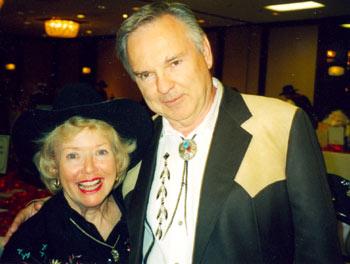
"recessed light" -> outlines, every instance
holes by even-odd
[[[320,8],[325,6],[326,5],[317,2],[311,1],[308,1],[304,2],[300,2],[284,4],[272,5],[265,6],[265,8],[271,10],[280,12],[284,12],[291,11],[307,9]]]
[[[336,51],[332,50],[327,50],[327,57],[333,57],[333,59],[336,55]]]
[[[341,27],[348,28],[350,28],[350,24],[341,24]]]
[[[85,33],[88,34],[92,34],[92,30],[86,30]]]
[[[85,15],[83,14],[77,14],[76,17],[80,19],[86,18],[85,17]]]
[[[122,16],[124,19],[128,18],[128,15],[126,14],[122,14]]]
[[[198,23],[202,24],[206,22],[205,21],[204,19],[198,19],[198,21],[197,19]]]
[[[11,63],[9,63],[5,65],[5,69],[8,70],[15,70],[16,67],[15,64]]]
[[[90,74],[91,72],[91,68],[89,67],[82,67],[82,73],[85,74]]]
[[[137,7],[133,7],[132,10],[135,11],[139,10],[141,8]]]
[[[333,76],[340,76],[344,75],[345,71],[344,67],[338,66],[332,66],[328,68],[328,75]]]

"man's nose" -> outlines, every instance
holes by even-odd
[[[174,83],[170,77],[167,73],[157,74],[157,88],[159,92],[159,93],[163,94],[167,94],[172,88],[174,84]]]

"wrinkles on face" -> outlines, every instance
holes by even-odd
[[[199,52],[193,42],[188,36],[189,35],[187,26],[170,15],[165,15],[149,24],[145,24],[129,35],[127,45],[128,57],[132,68],[135,73],[137,84],[146,102],[152,111],[165,117],[175,129],[183,133],[193,130],[201,121],[210,108],[212,101],[213,88],[211,76],[209,70],[211,68],[212,60],[211,49],[206,37],[204,37],[203,44],[203,52]]]

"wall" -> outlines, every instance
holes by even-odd
[[[233,87],[244,93],[255,94],[259,93],[274,97],[278,97],[283,85],[290,83],[301,92],[313,100],[315,76],[318,31],[316,26],[253,26],[207,29],[208,37],[212,45],[214,60],[213,75],[220,78],[224,84]],[[142,98],[136,84],[130,78],[115,54],[115,37],[65,40],[48,38],[44,39],[18,38],[11,38],[7,37],[0,38],[0,59],[1,65],[12,59],[18,67],[14,73],[6,72],[0,69],[0,81],[6,84],[11,92],[19,95],[14,96],[15,100],[21,97],[26,102],[36,88],[38,82],[47,82],[55,91],[67,83],[88,80],[93,84],[97,81],[104,80],[108,85],[107,89],[108,96],[121,97],[128,97],[141,102]],[[93,71],[91,76],[81,76],[81,66],[89,65]],[[267,29],[268,35],[268,43],[264,43],[263,32]],[[261,55],[267,54],[267,65],[261,62]],[[266,83],[260,80],[265,80],[265,73],[262,69],[266,70]]]
[[[122,97],[127,97],[139,101],[143,98],[135,82],[132,81],[119,59],[117,59],[115,49],[115,41],[114,37],[109,39],[101,39],[98,41],[97,56],[97,65],[96,80],[103,80],[107,83],[108,87],[107,86],[106,91],[109,97],[113,95],[115,98]]]
[[[233,27],[226,29],[224,49],[223,64],[222,80],[224,84],[228,85],[228,86],[237,88],[240,92],[252,94],[258,94],[259,67],[261,35],[261,27],[255,26],[247,26],[245,27]]]
[[[271,27],[269,31],[268,55],[266,81],[265,96],[278,97],[284,85],[291,84],[301,93],[305,95],[313,102],[314,95],[315,79],[318,37],[318,26],[292,26],[288,27]]]

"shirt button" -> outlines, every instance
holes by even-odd
[[[178,225],[180,226],[184,223],[182,221],[178,221]],[[179,263],[174,263],[177,264]]]

